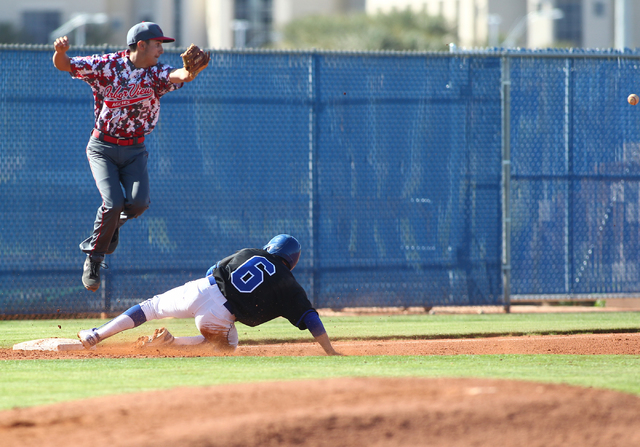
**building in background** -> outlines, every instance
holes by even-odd
[[[467,48],[507,46],[536,48],[555,47],[611,48],[640,47],[640,31],[634,24],[640,22],[640,1],[636,0],[90,0],[58,0],[54,1],[32,0],[0,0],[0,41],[47,44],[52,42],[51,33],[61,27],[70,37],[73,44],[106,43],[115,46],[124,46],[128,28],[141,21],[153,21],[159,24],[165,33],[177,39],[173,46],[185,47],[192,43],[211,48],[264,47],[278,42],[280,30],[290,21],[309,15],[334,15],[365,11],[369,14],[407,8],[444,17],[457,31],[457,46]],[[87,25],[80,25],[84,17]]]
[[[51,33],[66,24],[73,26],[81,14],[87,17],[106,15],[107,23],[92,27],[93,23],[75,28],[68,32],[72,44],[97,43],[87,33],[99,34],[99,42],[117,46],[125,45],[126,33],[131,26],[142,21],[153,21],[161,26],[165,34],[176,38],[175,46],[185,47],[192,43],[211,48],[226,48],[263,47],[277,40],[277,30],[290,21],[303,16],[315,14],[332,15],[353,12],[364,12],[366,0],[90,0],[57,0],[53,2],[38,0],[0,0],[0,40],[3,29],[14,34],[16,39],[3,41],[40,44],[52,43]]]
[[[1,29],[11,29],[19,31],[21,43],[52,44],[51,33],[65,25],[72,44],[83,43],[104,43],[117,46],[126,46],[126,35],[130,27],[141,21],[153,21],[159,23],[167,35],[173,35],[179,27],[178,19],[180,14],[176,15],[176,5],[180,6],[181,0],[58,0],[54,2],[38,0],[0,0],[0,21]],[[206,33],[204,22],[200,28],[197,25],[203,21],[199,18],[194,26],[195,30],[201,29],[202,34]],[[104,18],[104,23],[99,22]]]
[[[267,46],[279,40],[279,30],[292,20],[311,15],[332,15],[347,14],[353,12],[365,12],[365,0],[221,0],[208,3],[208,7],[221,11],[216,17],[223,17],[225,13],[229,14],[226,19],[219,23],[218,28],[227,36],[219,35],[219,41],[227,44],[222,46],[238,48]],[[231,30],[225,28],[225,23],[231,23]]]
[[[616,7],[621,8],[625,5],[616,4],[616,0],[528,0],[528,11],[526,28],[528,29],[526,42],[528,47],[541,48],[552,46],[560,47],[609,48],[615,46],[614,31],[616,25],[614,12]],[[640,46],[640,34],[634,37],[638,40],[635,46]],[[632,14],[631,8],[627,7],[627,13]],[[636,8],[640,13],[640,8]]]
[[[431,15],[442,16],[456,31],[458,38],[456,44],[460,47],[472,47],[499,46],[501,39],[520,18],[526,15],[526,0],[367,0],[366,9],[367,13],[372,14],[380,12],[387,12],[394,8],[399,9],[410,8],[415,11],[425,11]]]
[[[640,47],[640,29],[634,26],[640,19],[640,1],[636,0],[367,0],[366,11],[371,14],[396,8],[400,9],[409,7],[416,11],[425,10],[430,14],[441,15],[457,29],[458,40],[457,45],[465,48],[504,46],[535,48],[558,47],[603,48]]]

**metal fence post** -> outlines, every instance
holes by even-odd
[[[574,60],[567,58],[565,62],[565,98],[564,117],[565,121],[564,125],[565,165],[567,176],[567,195],[565,231],[565,292],[571,297],[574,292],[575,283],[574,258],[574,247],[573,243],[574,239],[573,229],[574,213],[574,183],[573,150],[573,135],[572,116],[573,110],[572,95],[573,93],[571,73]]]
[[[315,307],[317,298],[316,287],[317,280],[316,259],[317,231],[316,227],[317,213],[317,170],[316,137],[317,81],[316,62],[317,54],[311,53],[309,57],[308,78],[308,96],[309,106],[308,129],[308,188],[309,192],[308,215],[308,229],[310,245],[309,249],[310,265],[310,301]]]
[[[502,266],[503,288],[503,303],[506,312],[510,312],[510,290],[511,268],[511,223],[510,200],[510,183],[511,171],[510,148],[510,88],[511,84],[510,75],[510,61],[508,55],[504,55],[501,61],[501,97],[502,119],[502,216]]]

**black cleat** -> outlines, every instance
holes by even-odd
[[[86,289],[94,292],[98,290],[101,281],[100,276],[100,267],[107,268],[106,264],[105,264],[100,261],[95,261],[91,260],[90,256],[87,256],[84,264],[83,271],[82,282]]]

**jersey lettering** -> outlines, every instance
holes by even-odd
[[[254,256],[246,261],[231,274],[231,282],[238,291],[242,293],[250,293],[264,282],[264,275],[265,271],[271,277],[276,271],[275,265],[265,258],[261,256]],[[262,269],[258,267],[262,265]]]

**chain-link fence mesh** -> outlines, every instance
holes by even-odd
[[[511,92],[512,234],[512,293],[521,298],[563,298],[594,297],[616,294],[631,296],[640,291],[638,264],[640,154],[638,109],[627,104],[626,97],[640,88],[640,65],[636,55],[587,52],[581,54],[543,54],[536,57],[514,57],[511,61]]]
[[[143,215],[122,227],[119,249],[108,258],[99,292],[87,292],[80,281],[84,256],[77,245],[89,235],[100,200],[84,152],[93,124],[93,99],[89,87],[52,67],[50,48],[1,47],[0,58],[0,316],[122,311],[135,303],[202,275],[211,264],[243,247],[260,247],[279,232],[295,235],[303,246],[302,258],[294,272],[317,307],[484,305],[503,304],[501,180],[502,131],[501,60],[510,56],[512,263],[511,290],[515,297],[628,292],[637,289],[638,220],[640,215],[638,121],[624,99],[637,83],[637,60],[623,57],[553,57],[482,53],[214,52],[211,64],[193,83],[162,97],[159,123],[147,140],[152,204]],[[169,51],[160,60],[180,67],[179,51]],[[116,49],[74,48],[70,55],[92,54]]]

